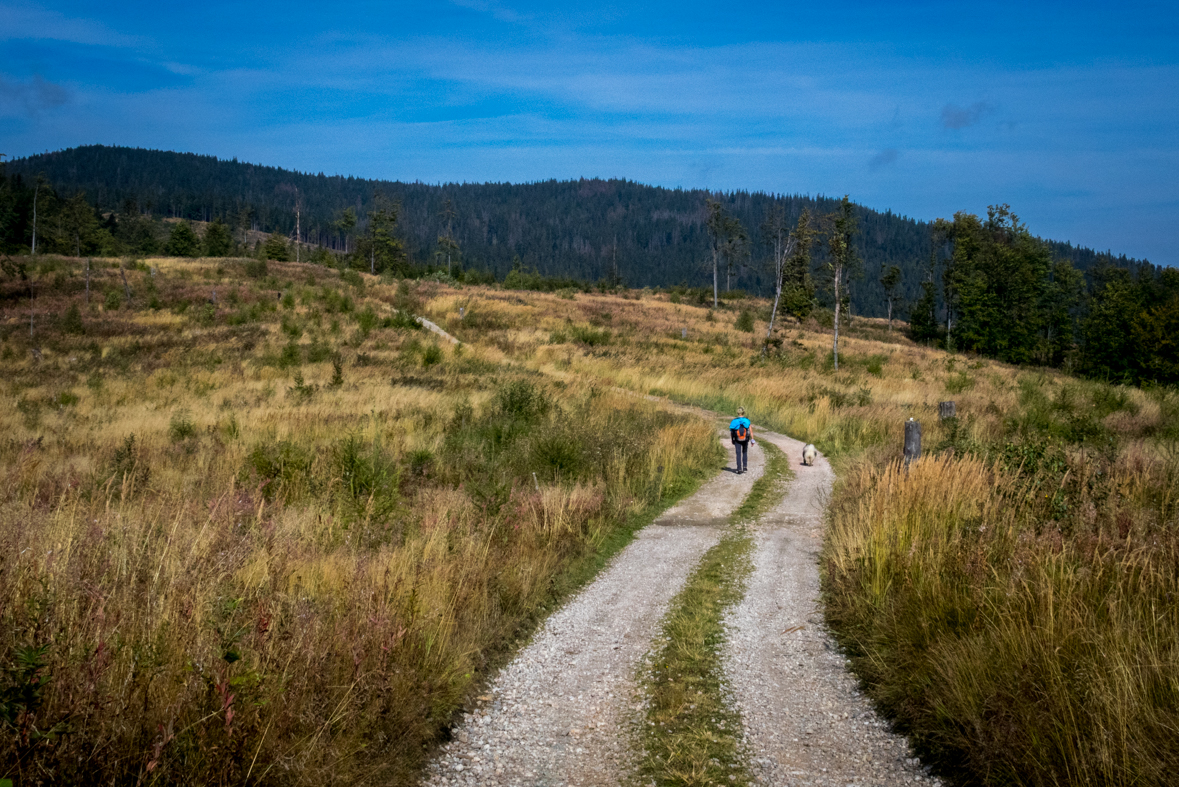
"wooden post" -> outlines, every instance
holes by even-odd
[[[921,455],[921,424],[911,417],[905,424],[903,453],[906,465]]]
[[[945,401],[939,403],[939,420],[944,420],[956,417],[956,405],[954,401]]]

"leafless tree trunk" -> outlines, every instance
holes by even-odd
[[[85,272],[85,281],[86,303],[88,306],[90,302],[90,283],[91,263],[91,259],[87,257]]]
[[[123,263],[120,260],[120,272],[125,289],[125,295],[128,306],[130,306],[132,294],[126,275]]]
[[[841,303],[840,282],[843,267],[842,263],[836,262],[834,266],[833,288],[834,290],[834,334],[833,347],[834,369],[838,371],[838,349]]]
[[[784,247],[780,235],[775,240],[775,274],[776,292],[761,356],[766,356],[769,342],[776,320],[776,313],[779,305],[782,292],[786,260],[793,251],[795,241],[793,237],[788,238]]]
[[[35,256],[36,252],[37,224],[37,201],[39,193],[39,188],[40,182],[38,181],[35,190],[33,209],[32,243],[31,250],[31,255]]]
[[[719,262],[718,257],[718,250],[714,248],[713,253],[713,262],[714,306],[714,310],[718,305],[718,266]]]

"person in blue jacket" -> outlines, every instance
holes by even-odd
[[[748,446],[753,440],[750,420],[745,417],[745,410],[742,406],[737,411],[737,417],[730,424],[731,439],[734,446],[736,457],[736,472],[740,474],[745,473],[747,469]]]

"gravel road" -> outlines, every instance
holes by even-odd
[[[592,582],[545,622],[528,646],[500,673],[477,707],[465,715],[428,770],[427,785],[619,785],[632,773],[633,750],[624,731],[634,698],[633,679],[639,659],[648,651],[669,604],[703,554],[717,542],[727,517],[740,503],[764,468],[762,451],[750,451],[748,474],[734,475],[727,429],[723,443],[729,449],[730,467],[643,530]]]
[[[796,476],[781,504],[761,519],[755,529],[754,567],[744,599],[726,617],[729,638],[725,664],[730,686],[742,716],[751,770],[762,784],[777,785],[861,785],[938,784],[911,755],[905,738],[891,733],[860,691],[835,643],[823,625],[818,564],[822,540],[823,511],[835,476],[826,459],[820,456],[813,467],[801,466],[802,442],[760,430],[759,438],[771,441],[796,463]]]

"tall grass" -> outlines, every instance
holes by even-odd
[[[362,280],[346,286],[328,269],[277,263],[249,279],[237,263],[164,261],[127,272],[135,298],[103,308],[102,292],[123,292],[117,266],[95,265],[88,307],[78,266],[50,260],[39,273],[31,339],[26,291],[8,293],[0,337],[4,405],[0,413],[0,636],[3,772],[28,781],[407,782],[463,697],[556,597],[625,539],[631,525],[692,485],[715,461],[709,428],[603,392],[616,386],[728,412],[744,405],[755,422],[815,443],[841,471],[823,564],[828,616],[873,696],[943,771],[965,784],[1168,784],[1179,748],[1178,604],[1179,395],[1131,389],[929,350],[860,318],[848,325],[838,373],[829,360],[829,337],[818,324],[784,325],[767,348],[729,319],[661,295],[559,295]],[[460,348],[426,346],[391,310],[427,316],[467,342]],[[905,472],[895,463],[906,418],[923,421],[928,456]],[[960,418],[938,422],[937,402],[955,398]]]
[[[943,773],[961,784],[1114,785],[1173,783],[1179,742],[1179,533],[1176,522],[1179,493],[1179,397],[1165,389],[1142,391],[929,350],[875,328],[852,328],[837,374],[829,361],[829,339],[813,326],[783,329],[764,358],[758,345],[693,307],[649,298],[639,303],[603,298],[579,305],[581,319],[608,307],[621,337],[609,350],[547,344],[539,337],[570,313],[536,298],[525,322],[501,303],[501,324],[517,326],[502,343],[537,367],[568,380],[595,380],[728,413],[743,404],[756,422],[810,441],[831,456],[844,478],[834,496],[823,569],[828,618],[874,698]],[[906,471],[898,464],[903,424],[910,416],[924,422],[927,457]],[[956,399],[959,417],[941,423],[936,416],[938,400]]]
[[[1086,469],[1079,455],[1071,456],[1062,488],[1075,495],[1076,513],[1061,516],[1054,489],[1044,489],[1041,475],[1022,476],[981,459],[925,459],[909,467],[859,465],[847,476],[834,508],[826,562],[831,618],[878,701],[942,768],[967,784],[1169,784],[1179,763],[1179,556],[1170,502],[1152,501],[1149,486],[1171,484],[1179,467],[1170,459]]]
[[[412,331],[372,320],[392,287],[371,283],[362,292],[309,278],[310,266],[271,264],[262,279],[243,281],[211,263],[163,264],[154,284],[159,310],[138,300],[115,315],[82,308],[83,338],[38,326],[43,359],[34,361],[16,319],[3,325],[5,402],[0,414],[0,637],[0,777],[27,783],[409,783],[465,698],[553,602],[640,522],[716,468],[712,426],[582,385],[555,387],[478,349],[442,349],[422,365]],[[216,306],[191,315],[212,282],[222,290]],[[37,307],[76,302],[80,294],[67,286]],[[132,272],[132,287],[141,292],[147,273]],[[256,303],[251,322],[235,318]]]

